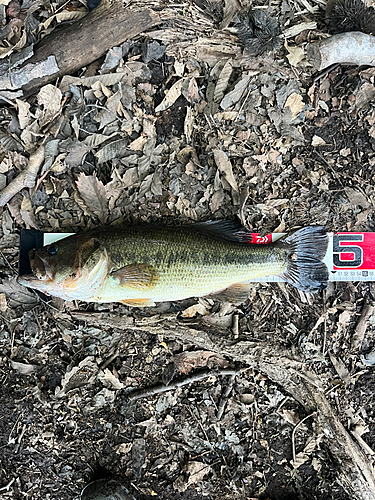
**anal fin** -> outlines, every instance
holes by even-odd
[[[234,284],[219,292],[210,295],[212,298],[223,301],[230,302],[236,304],[241,303],[245,301],[249,298],[250,290],[254,285],[248,281],[243,283],[238,283]]]
[[[150,299],[130,299],[126,300],[122,300],[120,301],[122,304],[134,307],[143,307],[154,306],[156,305],[154,301]]]

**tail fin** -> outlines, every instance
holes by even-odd
[[[328,270],[326,266],[322,261],[326,254],[328,243],[328,237],[323,227],[319,226],[310,226],[299,230],[285,239],[283,243],[287,243],[288,259],[288,264],[285,272],[281,276],[285,281],[306,292],[315,292],[326,289],[328,284]]]

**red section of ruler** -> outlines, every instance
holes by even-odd
[[[250,235],[252,239],[249,243],[254,244],[265,244],[272,243],[273,239],[273,238],[272,234],[267,234],[261,237],[259,233],[250,233]]]
[[[346,270],[370,270],[375,269],[375,233],[349,232],[337,233],[333,234],[332,256],[333,264],[332,271]]]

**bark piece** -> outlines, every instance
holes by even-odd
[[[361,32],[348,32],[338,34],[326,39],[310,44],[306,50],[306,55],[309,62],[313,65],[316,70],[321,71],[334,64],[347,64],[375,66],[375,37]]]
[[[40,87],[64,75],[73,73],[82,67],[86,66],[106,53],[110,48],[117,46],[156,25],[160,22],[159,16],[150,9],[145,9],[141,11],[134,11],[127,9],[121,1],[117,0],[112,2],[108,0],[78,22],[64,29],[55,30],[51,35],[44,38],[35,48],[35,54],[27,61],[27,65],[20,70],[22,74],[22,89],[28,93],[33,93]],[[37,73],[36,68],[45,68],[46,62],[54,60],[54,66],[48,65],[50,69],[49,74]]]

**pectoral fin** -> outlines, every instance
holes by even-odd
[[[123,267],[111,273],[111,276],[118,280],[120,286],[141,290],[146,290],[154,287],[157,282],[159,277],[158,273],[154,267],[150,265],[142,263],[135,263]]]
[[[124,300],[120,301],[122,304],[134,307],[140,307],[155,306],[155,302],[150,299],[130,299],[128,300]]]
[[[217,293],[209,295],[213,298],[218,300],[230,302],[236,304],[241,303],[245,301],[249,298],[250,290],[253,285],[250,283],[246,282],[247,283],[238,283],[234,284],[223,290]]]

